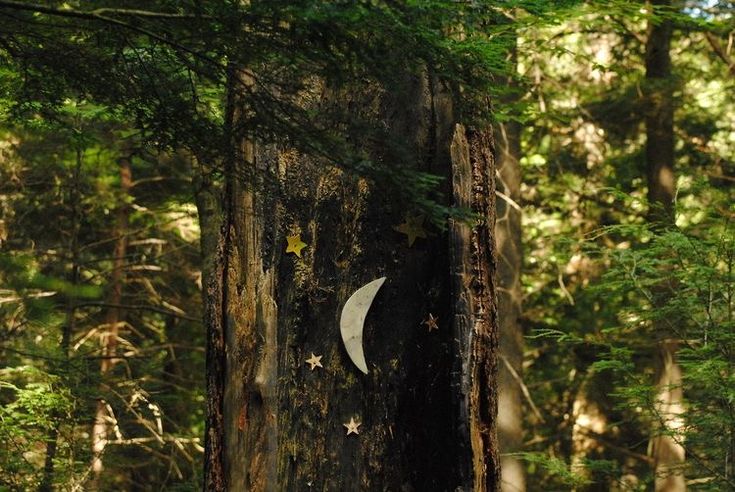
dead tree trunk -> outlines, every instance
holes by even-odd
[[[448,177],[447,194],[454,204],[472,209],[480,219],[470,224],[456,220],[445,233],[425,225],[430,234],[411,245],[395,227],[413,218],[405,203],[376,184],[293,151],[258,146],[246,135],[240,135],[225,191],[223,220],[214,272],[206,294],[210,338],[208,362],[207,490],[498,490],[499,472],[496,432],[497,312],[495,303],[493,226],[495,221],[493,139],[490,131],[465,128],[456,120],[448,94],[426,74],[414,78],[409,93],[386,96],[386,125],[412,149],[417,168]],[[382,276],[388,277],[369,311],[365,324],[363,344],[369,371],[364,375],[350,360],[341,341],[339,326],[341,309],[354,290]],[[306,245],[298,254],[287,253],[286,236],[299,236]],[[438,330],[421,323],[430,316],[438,318]],[[359,423],[358,434],[347,432],[350,421]],[[315,355],[323,367],[305,363]]]
[[[647,89],[646,148],[648,196],[651,220],[661,227],[668,227],[674,224],[675,175],[674,170],[674,109],[670,51],[672,28],[672,20],[665,18],[649,21],[648,36],[646,46],[646,83]],[[655,406],[658,422],[651,441],[651,453],[655,466],[655,491],[677,492],[686,490],[685,480],[681,468],[684,462],[684,447],[677,435],[683,410],[683,399],[681,370],[676,360],[677,347],[676,334],[662,321],[654,326],[658,340],[656,355],[656,383],[658,390]],[[671,0],[654,0],[651,5],[660,13],[671,7]]]

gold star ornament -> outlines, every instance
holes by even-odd
[[[425,325],[428,327],[428,331],[430,332],[435,329],[438,330],[439,328],[437,323],[438,321],[438,317],[434,317],[431,313],[429,313],[428,318],[421,323]]]
[[[360,422],[356,422],[352,416],[349,421],[351,422],[345,423],[343,425],[347,430],[346,435],[354,434],[359,435],[359,429],[358,429],[361,424]]]
[[[408,246],[411,247],[417,238],[427,238],[428,236],[426,231],[423,226],[425,218],[422,214],[417,216],[407,216],[404,223],[393,227],[394,230],[407,236]]]
[[[308,245],[301,240],[300,234],[291,236],[287,236],[287,240],[288,244],[287,243],[286,253],[293,253],[300,258],[302,249]]]
[[[308,359],[306,359],[305,363],[309,364],[312,371],[317,367],[323,368],[323,366],[321,362],[321,360],[323,356],[317,356],[313,353],[311,353],[311,357]]]

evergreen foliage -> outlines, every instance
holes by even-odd
[[[263,144],[289,148],[384,185],[385,192],[399,195],[407,210],[425,213],[441,229],[449,216],[472,219],[448,205],[442,177],[413,171],[414,150],[389,132],[379,104],[386,93],[405,95],[416,73],[427,71],[455,95],[462,121],[475,126],[513,121],[522,124],[524,290],[522,323],[527,344],[523,371],[525,444],[522,454],[530,490],[650,490],[654,480],[649,439],[667,432],[687,450],[683,471],[692,490],[735,490],[735,236],[733,232],[735,167],[734,2],[688,0],[668,9],[622,0],[589,1],[311,0],[223,1],[28,2],[0,0],[0,442],[0,490],[69,489],[93,483],[91,431],[101,401],[113,432],[102,456],[104,468],[95,485],[101,490],[155,489],[192,490],[201,488],[203,468],[205,335],[201,320],[202,272],[211,249],[199,226],[195,203],[203,190],[219,191],[236,138],[249,134]],[[668,227],[648,222],[653,204],[646,203],[645,118],[650,81],[645,78],[646,24],[673,21],[673,89],[676,137],[676,223]],[[683,374],[684,409],[674,433],[657,410],[654,363],[661,325],[678,345],[677,358]],[[126,239],[120,304],[111,305],[116,240]],[[113,365],[103,372],[110,311],[118,308],[120,327]],[[232,86],[240,92],[238,125],[232,127]],[[129,162],[133,186],[124,190],[121,159]],[[115,229],[120,210],[127,214],[125,230]],[[246,184],[263,176],[237,175]],[[515,47],[519,73],[510,61]]]

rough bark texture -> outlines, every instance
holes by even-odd
[[[522,310],[521,272],[522,264],[521,211],[519,204],[521,180],[520,157],[521,153],[520,138],[520,123],[508,122],[497,126],[497,167],[498,185],[497,220],[495,230],[498,255],[498,274],[499,352],[502,361],[499,367],[499,384],[498,433],[503,474],[502,487],[503,492],[522,492],[526,489],[524,463],[512,454],[522,450],[523,436],[523,411],[521,383],[523,352],[523,330],[520,322]]]
[[[223,483],[217,482],[224,476],[222,464],[222,435],[221,392],[224,382],[222,358],[224,346],[221,336],[221,329],[219,324],[221,307],[221,264],[223,257],[223,239],[220,234],[222,218],[222,190],[211,180],[212,176],[205,163],[193,157],[200,172],[196,179],[194,191],[201,233],[200,243],[202,267],[202,286],[205,303],[204,323],[207,329],[206,384],[208,397],[207,402],[205,445],[207,452],[207,459],[205,463],[205,490],[222,490]]]
[[[221,230],[220,247],[206,298],[210,339],[208,363],[223,379],[208,375],[207,486],[211,490],[496,490],[499,471],[495,431],[497,344],[493,246],[494,204],[494,171],[492,133],[465,129],[454,120],[450,99],[426,74],[412,80],[410,93],[383,97],[379,105],[391,130],[412,148],[418,168],[449,177],[448,194],[483,217],[476,225],[454,223],[446,234],[432,229],[429,239],[420,239],[410,248],[393,226],[403,222],[408,211],[399,200],[376,185],[292,151],[254,145],[245,137],[236,160],[238,178],[226,191],[232,205]],[[365,376],[353,365],[343,347],[339,331],[340,310],[354,290],[381,276],[388,277],[367,315],[363,343],[370,372]],[[298,234],[307,245],[300,257],[285,253],[287,236]],[[323,356],[323,368],[310,369],[304,362],[312,353]],[[359,435],[346,435],[343,425],[353,418],[361,423]],[[430,332],[421,323],[431,313],[439,318],[439,330]]]
[[[674,107],[670,52],[672,25],[671,20],[663,19],[656,22],[650,22],[646,47],[646,83],[647,87],[646,146],[648,196],[651,220],[664,227],[674,225],[675,176],[674,171],[674,129],[673,125]],[[661,322],[654,327],[659,340],[656,356],[656,382],[658,389],[656,411],[660,421],[654,431],[650,447],[656,473],[655,491],[676,492],[687,490],[681,467],[684,462],[684,448],[675,436],[681,424],[683,393],[681,387],[681,370],[676,360],[677,344],[669,327]],[[657,0],[651,3],[655,8],[667,8],[671,6],[671,0]]]
[[[462,363],[460,392],[459,419],[460,425],[468,425],[471,445],[472,469],[464,483],[474,483],[474,490],[497,490],[500,476],[496,422],[498,404],[496,386],[498,369],[497,348],[498,342],[496,294],[494,277],[496,268],[494,252],[495,198],[494,165],[492,134],[488,131],[478,131],[457,126],[452,143],[452,162],[455,205],[472,208],[481,218],[473,227],[455,221],[450,231],[451,243],[454,309],[454,334],[456,338],[458,361]]]
[[[225,401],[227,348],[226,341],[228,285],[227,274],[230,263],[234,206],[234,193],[235,171],[241,138],[235,130],[236,108],[238,102],[236,88],[238,79],[235,68],[229,67],[224,132],[227,138],[228,148],[223,162],[224,184],[219,186],[212,181],[211,166],[203,159],[199,160],[201,171],[196,192],[201,235],[204,314],[204,324],[206,331],[206,377],[207,405],[206,412],[204,489],[214,491],[228,490],[228,475],[225,461],[226,457],[224,405]]]

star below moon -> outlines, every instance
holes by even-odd
[[[431,313],[429,313],[428,318],[422,322],[422,324],[427,326],[428,327],[428,331],[430,332],[434,329],[438,330],[439,328],[438,323],[437,325],[438,319],[438,317],[434,317]]]
[[[311,353],[311,357],[310,358],[305,360],[305,363],[309,364],[312,371],[317,367],[323,368],[323,366],[321,362],[321,360],[323,356],[318,356],[313,353]]]
[[[351,417],[349,422],[348,423],[344,423],[343,425],[347,430],[346,435],[354,434],[359,435],[359,426],[362,425],[361,422],[356,422],[353,417]]]
[[[288,244],[287,243],[286,253],[293,253],[301,259],[301,250],[308,245],[301,240],[300,234],[291,236],[287,236],[287,240]]]
[[[404,223],[393,227],[394,230],[407,236],[408,246],[411,247],[417,238],[427,238],[428,236],[426,231],[423,226],[423,223],[425,219],[423,215],[416,216],[407,216]]]

